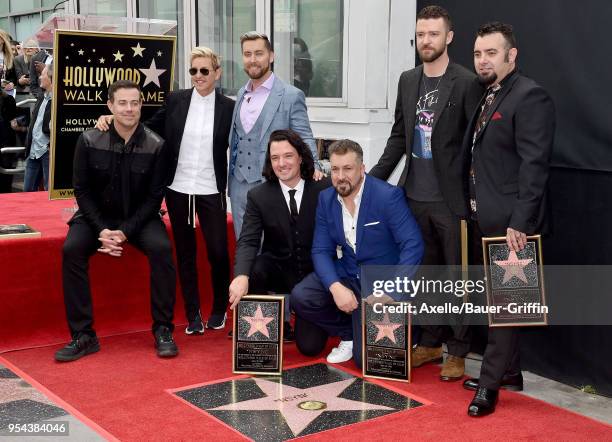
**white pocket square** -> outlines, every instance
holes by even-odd
[[[365,224],[364,223],[364,227],[380,224],[380,221],[374,221],[376,222],[372,222]]]

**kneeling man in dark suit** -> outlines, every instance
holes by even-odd
[[[352,140],[340,140],[333,143],[329,149],[333,187],[321,192],[318,204],[312,250],[312,256],[315,272],[310,274],[293,289],[291,296],[292,307],[296,314],[296,342],[299,350],[306,355],[315,355],[323,350],[329,335],[341,337],[340,343],[327,357],[327,362],[338,363],[354,358],[357,365],[361,366],[361,351],[360,266],[365,265],[418,265],[422,259],[424,248],[419,228],[407,204],[403,190],[366,174],[361,146]],[[308,326],[308,332],[304,331],[303,323]]]
[[[262,175],[267,181],[253,188],[247,193],[247,203],[242,226],[236,249],[234,278],[229,288],[229,299],[232,310],[246,293],[258,294],[274,293],[289,294],[296,284],[312,271],[311,249],[317,200],[321,190],[329,186],[329,180],[313,181],[314,161],[308,146],[295,131],[288,129],[273,131],[270,137]],[[293,340],[289,322],[290,302],[286,302],[285,340]]]

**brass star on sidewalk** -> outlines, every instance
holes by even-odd
[[[338,397],[341,393],[349,387],[356,379],[354,378],[303,389],[259,378],[254,378],[255,383],[267,395],[262,398],[243,401],[210,409],[210,411],[225,410],[239,411],[244,410],[276,410],[281,413],[294,436],[298,436],[306,427],[320,415],[325,412],[357,410],[355,411],[381,410],[394,411],[394,408]]]

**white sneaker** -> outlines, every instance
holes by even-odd
[[[353,357],[353,341],[340,341],[338,347],[333,348],[329,355],[327,357],[327,362],[334,363],[340,363],[345,362],[349,360]]]

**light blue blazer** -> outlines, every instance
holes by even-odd
[[[261,112],[260,118],[263,118],[259,147],[259,167],[256,181],[262,181],[261,172],[264,164],[268,141],[271,133],[279,129],[291,129],[298,133],[310,148],[316,164],[318,159],[315,142],[308,117],[304,93],[297,88],[284,82],[275,76],[271,92]],[[237,104],[234,108],[231,129],[229,138],[230,154],[229,175],[231,180],[236,160],[238,142],[235,129],[236,119],[240,117],[240,110],[244,96],[246,86],[243,86],[238,92],[236,100]]]

